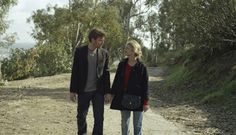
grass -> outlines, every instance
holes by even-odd
[[[236,92],[236,80],[232,81],[228,83],[227,82],[220,87],[220,89],[217,89],[213,90],[205,95],[202,100],[202,102],[221,102],[227,100],[229,100],[231,96],[233,96]]]
[[[232,79],[232,75],[228,76],[227,74],[221,75],[221,79],[217,74],[217,78],[214,78],[215,75],[210,74],[210,75],[205,72],[197,72],[197,70],[188,71],[190,70],[185,67],[181,66],[176,66],[172,68],[171,67],[169,77],[168,77],[163,86],[164,90],[174,90],[182,94],[178,94],[183,98],[188,101],[196,101],[200,103],[220,103],[226,101],[224,102],[231,100],[236,100],[232,97],[235,95],[236,91],[236,80]]]
[[[168,87],[178,86],[186,82],[188,77],[188,73],[186,72],[184,67],[182,66],[178,66],[171,68],[170,71],[171,74],[168,77],[164,85],[164,88],[170,88]]]
[[[0,86],[2,86],[6,85],[7,81],[1,80],[0,81]]]

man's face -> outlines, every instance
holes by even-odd
[[[95,46],[93,47],[99,48],[104,44],[105,38],[106,37],[99,37],[96,39],[92,39],[92,44]]]

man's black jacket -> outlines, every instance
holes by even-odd
[[[77,47],[74,55],[74,59],[72,69],[71,79],[70,88],[70,92],[76,93],[79,94],[83,93],[85,88],[86,83],[88,74],[88,45],[84,46],[78,48]],[[108,66],[109,60],[108,54],[106,50],[101,48],[97,49],[97,90],[103,94],[108,93],[110,93],[110,75]]]

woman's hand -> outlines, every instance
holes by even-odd
[[[144,105],[143,108],[144,112],[145,112],[151,107],[148,105]]]

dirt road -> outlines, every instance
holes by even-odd
[[[68,87],[70,76],[69,74],[62,74],[54,76],[37,78],[30,78],[25,80],[15,81],[9,82],[8,85],[0,88],[0,135],[76,135],[76,104],[69,101],[68,96]],[[182,125],[168,121],[155,111],[153,111],[157,108],[154,108],[144,113],[143,128],[143,135],[186,135],[191,133],[185,129]],[[105,105],[104,135],[120,135],[120,111],[110,110],[109,105]],[[162,80],[158,75],[162,73],[162,70],[158,68],[150,68],[149,73],[151,82]],[[90,135],[91,133],[93,120],[92,113],[92,108],[90,107],[87,122],[88,120],[88,131]],[[151,85],[149,90],[154,90]],[[113,73],[111,79],[114,75]]]

